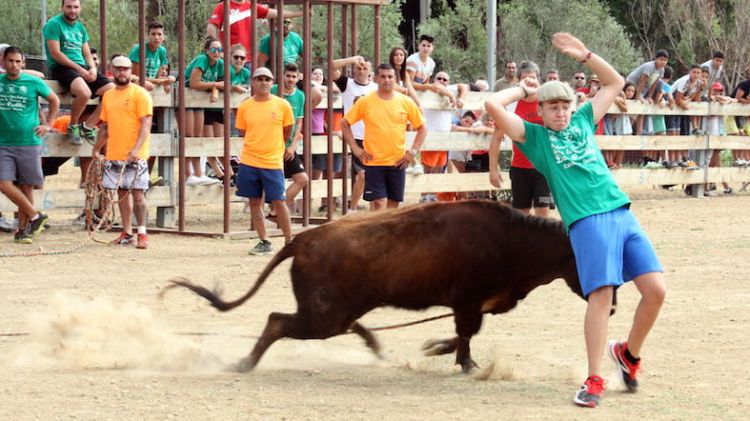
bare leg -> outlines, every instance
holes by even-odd
[[[286,202],[282,200],[278,200],[273,202],[272,200],[273,208],[277,215],[277,221],[284,235],[287,242],[291,240],[292,237],[291,232],[291,221],[289,211],[287,207]]]
[[[133,202],[133,208],[135,216],[138,222],[138,226],[147,226],[147,206],[144,194],[142,190],[132,190]]]
[[[17,186],[10,181],[0,181],[0,192],[2,193],[19,208],[19,229],[24,228],[28,219],[38,214],[33,205],[33,194],[27,195],[26,191],[21,189],[25,186]],[[33,186],[28,186],[28,192],[33,192]]]
[[[373,211],[377,211],[386,209],[388,203],[388,199],[384,198],[380,198],[382,199],[377,199],[370,202],[371,210]]]
[[[251,216],[251,223],[257,232],[258,236],[261,240],[267,240],[267,235],[264,222],[263,209],[263,198],[250,198],[249,201]]]
[[[300,172],[292,176],[292,184],[287,188],[286,193],[286,202],[289,209],[293,209],[295,204],[295,199],[299,193],[308,183],[308,175],[304,172]]]
[[[609,315],[612,305],[613,286],[605,286],[596,290],[589,295],[584,325],[584,329],[588,360],[588,376],[601,375],[601,362],[606,344]]]
[[[628,349],[634,357],[639,357],[642,345],[645,339],[657,318],[666,295],[666,288],[663,274],[659,272],[652,272],[637,277],[633,281],[642,296],[635,313],[632,327],[628,339]]]
[[[356,173],[355,181],[352,190],[351,201],[351,205],[349,209],[356,210],[362,197],[364,192],[365,180],[365,171],[361,171]]]
[[[71,95],[74,97],[72,103],[70,125],[78,124],[85,107],[90,99],[92,94],[88,86],[82,77],[78,77],[71,82],[70,91]]]
[[[389,209],[398,208],[400,204],[400,202],[389,199],[388,198],[386,207]]]
[[[119,208],[121,215],[123,227],[123,232],[126,234],[131,235],[133,234],[132,225],[132,218],[133,208],[129,194],[128,190],[122,189],[118,189]]]

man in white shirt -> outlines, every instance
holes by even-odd
[[[431,90],[429,84],[436,65],[434,61],[430,56],[434,48],[434,37],[424,34],[420,36],[419,51],[409,56],[406,61],[406,69],[415,90],[422,91]]]

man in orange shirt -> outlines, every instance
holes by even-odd
[[[273,250],[271,244],[267,237],[262,209],[264,192],[266,200],[271,202],[287,242],[291,242],[291,220],[285,200],[284,167],[285,140],[290,138],[294,122],[292,109],[288,102],[270,93],[274,78],[272,72],[263,66],[253,72],[252,87],[253,96],[240,104],[237,111],[236,128],[244,133],[243,149],[240,158],[240,164],[236,178],[237,196],[249,198],[251,220],[261,240],[249,253],[255,255],[270,254]]]
[[[389,64],[380,64],[376,70],[375,81],[378,85],[378,90],[360,98],[346,114],[341,123],[344,138],[350,146],[353,154],[362,161],[366,168],[364,199],[371,202],[371,211],[397,207],[403,200],[405,184],[405,168],[415,161],[415,157],[424,141],[427,133],[424,118],[418,106],[411,98],[394,90],[396,83],[395,69]],[[364,121],[365,130],[363,148],[359,147],[354,139],[351,126],[360,120]],[[408,122],[417,132],[411,149],[407,150],[405,139]]]
[[[102,182],[103,187],[107,189],[117,189],[119,209],[122,217],[123,230],[118,238],[112,244],[130,245],[134,242],[132,226],[132,217],[134,212],[139,224],[136,246],[140,249],[147,249],[146,217],[147,211],[144,193],[148,188],[149,177],[147,160],[149,156],[150,133],[153,111],[152,98],[144,88],[131,83],[132,63],[130,59],[124,56],[118,56],[111,61],[115,88],[106,92],[102,98],[101,104],[102,108],[101,115],[102,125],[99,138],[93,148],[92,157],[99,160],[101,150],[106,144],[105,165]],[[129,196],[132,191],[132,204]]]

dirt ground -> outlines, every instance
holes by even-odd
[[[342,336],[323,341],[281,341],[272,346],[254,373],[241,374],[225,371],[224,367],[247,354],[271,311],[294,311],[286,261],[252,300],[231,313],[218,313],[187,291],[173,291],[160,301],[156,296],[168,279],[179,275],[209,286],[220,282],[225,297],[238,297],[248,288],[270,258],[247,256],[251,241],[153,235],[148,251],[89,244],[83,231],[70,227],[71,213],[52,212],[52,229],[26,250],[64,250],[85,243],[82,249],[63,255],[0,258],[0,283],[3,287],[0,329],[0,420],[261,419],[315,420],[530,419],[668,419],[673,420],[748,419],[750,383],[750,326],[748,281],[750,248],[750,195],[744,193],[707,199],[688,199],[678,193],[648,189],[632,191],[633,209],[653,240],[666,271],[669,293],[663,312],[643,351],[642,389],[636,394],[624,393],[608,360],[609,389],[599,410],[575,408],[571,400],[586,373],[582,326],[585,304],[560,281],[536,290],[509,314],[486,317],[480,334],[473,340],[473,356],[483,369],[483,378],[462,375],[451,357],[424,357],[419,350],[424,340],[453,336],[452,319],[379,333],[387,360],[378,362],[356,336]],[[625,336],[638,298],[634,286],[621,288],[619,310],[609,323],[612,338]],[[438,308],[422,313],[383,308],[363,317],[363,324],[370,327],[406,321],[446,312]],[[219,226],[219,208],[191,209],[190,224],[195,227]],[[0,254],[24,250],[13,244],[10,234],[0,234]]]

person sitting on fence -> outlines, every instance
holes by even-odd
[[[283,166],[284,168],[285,140],[291,138],[294,124],[293,111],[288,102],[270,93],[274,76],[268,68],[260,67],[254,71],[252,82],[253,97],[241,103],[238,109],[236,127],[244,133],[243,147],[236,181],[237,189],[237,196],[248,198],[250,203],[252,223],[260,239],[259,243],[249,252],[256,255],[270,254],[273,249],[267,235],[262,208],[264,198],[271,201],[274,209],[277,213],[278,221],[287,242],[291,241],[291,221],[285,198]]]
[[[48,101],[49,105],[46,121],[54,121],[59,108],[59,99],[43,80],[37,77],[22,73],[25,59],[20,47],[8,46],[1,57],[6,74],[0,75],[0,192],[18,207],[18,228],[13,241],[22,244],[32,244],[33,238],[44,230],[48,217],[34,208],[33,195],[33,187],[41,187],[44,182],[41,163],[42,141],[40,137],[46,135],[51,129],[50,125],[40,124],[40,110],[38,99],[42,98]]]
[[[396,82],[395,71],[389,64],[381,64],[376,71],[377,90],[358,100],[346,114],[341,123],[344,139],[349,145],[353,153],[366,167],[366,171],[364,199],[371,202],[371,210],[380,210],[398,207],[404,198],[405,180],[405,168],[413,162],[426,137],[427,131],[421,111],[411,98],[395,91]],[[351,126],[361,120],[364,121],[365,130],[363,148],[356,143]],[[407,124],[417,131],[412,147],[406,151],[406,136]]]
[[[92,60],[89,44],[89,36],[85,27],[79,20],[81,9],[81,0],[62,0],[62,13],[50,19],[43,27],[43,37],[45,41],[45,50],[50,76],[73,96],[70,124],[67,129],[67,138],[73,145],[81,145],[82,139],[92,144],[96,141],[96,131],[95,127],[99,120],[100,107],[84,122],[80,122],[80,116],[89,100],[101,96],[115,86],[111,81],[98,71],[96,64]]]
[[[278,84],[272,86],[271,93],[286,100],[291,106],[293,114],[293,126],[291,135],[285,139],[284,166],[284,177],[293,180],[286,191],[286,199],[289,212],[295,212],[295,201],[296,197],[309,182],[308,176],[305,171],[301,157],[297,152],[302,135],[301,131],[303,125],[305,98],[304,92],[296,86],[299,79],[299,70],[297,65],[293,63],[285,64],[283,83],[280,88]],[[272,210],[268,217],[275,217],[276,213]]]
[[[547,217],[552,200],[551,194],[546,180],[542,174],[538,172],[516,144],[512,142],[513,155],[510,170],[512,197],[512,206],[529,215],[533,206],[535,216]],[[489,161],[489,175],[490,183],[499,189],[502,187],[502,180],[498,158],[500,154],[500,145],[504,138],[504,134],[500,128],[496,128],[492,138],[488,155]],[[513,112],[524,120],[537,124],[543,124],[538,109],[538,99],[535,95],[531,95],[507,106],[509,111]],[[533,62],[522,62],[518,70],[518,78],[533,87],[538,87],[539,67]]]
[[[169,63],[167,51],[164,45],[164,24],[157,21],[153,21],[148,24],[148,40],[146,45],[145,58],[145,76],[146,80],[143,86],[149,91],[154,89],[158,86],[163,86],[164,92],[169,92],[172,84],[175,83],[175,78],[168,75],[165,77],[160,76],[160,70],[168,66]],[[140,44],[135,44],[132,48],[129,54],[129,58],[133,64],[133,75],[140,75]]]
[[[636,99],[647,102],[650,104],[654,102],[654,98],[656,93],[661,91],[660,87],[663,74],[669,58],[669,53],[665,50],[657,50],[653,60],[642,64],[635,69],[627,76],[626,80],[636,85]],[[642,134],[644,130],[645,116],[637,116],[636,121],[635,130],[636,134]]]
[[[283,64],[297,64],[300,62],[304,47],[304,42],[301,36],[292,30],[294,25],[291,19],[293,11],[288,12],[284,11],[283,32],[284,39],[283,44]],[[271,48],[270,41],[270,34],[266,34],[260,41],[258,47],[258,62],[260,66],[270,65]],[[296,16],[300,16],[297,11]],[[272,48],[276,48],[275,44]]]
[[[641,295],[627,342],[611,341],[608,348],[629,391],[634,392],[639,388],[637,377],[640,366],[640,351],[647,335],[657,318],[666,293],[663,271],[652,244],[629,209],[630,199],[617,185],[602,156],[594,137],[594,127],[612,105],[624,86],[624,80],[611,65],[588,49],[580,40],[568,33],[555,33],[552,39],[553,45],[565,55],[585,65],[601,78],[602,86],[597,95],[572,114],[574,94],[568,85],[557,81],[547,82],[538,89],[523,81],[520,86],[504,90],[487,99],[485,106],[503,131],[516,142],[529,159],[548,181],[566,229],[569,233],[577,265],[582,291],[588,302],[584,326],[588,363],[588,377],[575,396],[574,401],[577,405],[594,408],[599,404],[607,384],[602,377],[601,360],[606,348],[606,338],[614,291],[627,281],[633,281]],[[506,110],[507,104],[537,93],[543,126],[523,121],[519,116]]]
[[[193,89],[210,92],[209,100],[215,103],[218,99],[218,91],[223,89],[224,62],[221,58],[223,51],[221,42],[214,38],[208,37],[204,40],[203,51],[190,62],[185,68],[184,81],[186,87]],[[206,125],[213,127],[213,122],[223,122],[223,111],[219,109],[186,108],[185,115],[185,138],[202,137]],[[203,168],[198,157],[186,158],[187,165],[186,172],[186,185],[206,185],[219,184],[219,180],[204,175]],[[189,173],[192,166],[192,174]]]
[[[143,88],[131,82],[132,63],[125,55],[114,59],[112,63],[116,88],[109,91],[103,96],[101,118],[103,123],[99,138],[92,151],[92,159],[100,159],[101,150],[106,146],[104,169],[102,176],[102,186],[109,190],[117,190],[119,210],[121,214],[123,229],[119,237],[111,242],[117,245],[131,245],[135,242],[138,249],[148,248],[148,239],[146,230],[147,210],[145,194],[149,186],[148,163],[153,107],[151,95]],[[137,238],[134,240],[132,222],[133,214],[138,219]]]

